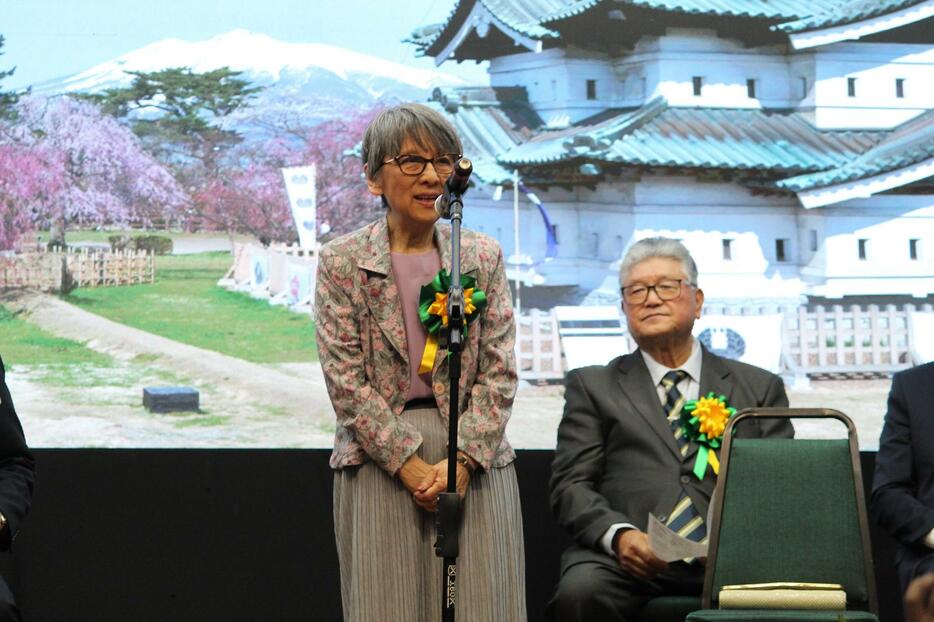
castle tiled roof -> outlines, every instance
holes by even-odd
[[[559,39],[561,34],[555,27],[562,21],[576,16],[604,4],[607,10],[615,9],[624,10],[627,6],[675,13],[720,16],[745,17],[776,21],[801,20],[818,12],[831,11],[840,4],[841,0],[458,0],[444,22],[422,28],[412,34],[409,40],[424,52],[459,29],[473,8],[480,4],[505,27],[525,36],[538,40]],[[891,2],[898,0],[881,0]]]
[[[784,20],[808,16],[816,10],[827,9],[840,2],[836,0],[623,0],[621,6],[629,5],[671,12],[704,15],[742,17],[772,20]]]
[[[865,179],[907,167],[934,158],[934,109],[899,126],[877,144],[854,158],[840,165],[824,171],[796,176],[776,183],[780,187],[797,192]]]
[[[773,29],[788,33],[793,33],[819,29],[852,23],[879,16],[920,4],[928,0],[839,0],[832,5],[821,10],[817,7],[808,12],[803,18],[774,26]]]
[[[436,55],[464,25],[464,21],[479,4],[499,27],[535,41],[561,40],[561,22],[573,18],[593,9],[626,11],[627,7],[664,13],[760,20],[776,31],[791,34],[856,22],[922,4],[931,0],[458,0],[444,23],[431,25],[413,33],[408,41],[415,44],[422,54]]]
[[[770,171],[779,174],[820,170],[841,165],[872,146],[878,139],[877,133],[859,132],[829,132],[817,130],[800,114],[767,112],[760,110],[712,108],[672,108],[659,98],[636,110],[623,111],[593,126],[583,124],[561,131],[540,133],[530,140],[501,154],[498,159],[502,165],[512,166],[554,163],[582,158],[592,161],[638,166],[704,168]]]

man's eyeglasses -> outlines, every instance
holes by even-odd
[[[659,299],[663,301],[674,300],[680,296],[682,287],[682,280],[667,279],[650,286],[642,284],[637,284],[628,286],[621,288],[623,298],[626,303],[635,305],[645,303],[648,297],[650,290],[654,290]],[[692,286],[691,282],[686,285]]]
[[[382,165],[388,164],[394,162],[398,165],[402,173],[409,176],[417,176],[423,173],[428,163],[431,162],[435,171],[439,177],[448,177],[453,171],[455,163],[462,156],[459,154],[444,154],[432,159],[428,159],[415,155],[403,154],[382,162]]]

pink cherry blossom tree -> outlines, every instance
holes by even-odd
[[[302,158],[305,162],[315,163],[317,168],[317,199],[318,221],[329,226],[331,236],[347,233],[381,216],[384,210],[379,200],[367,191],[361,158],[357,148],[369,123],[382,108],[378,107],[360,113],[330,120],[318,125],[304,129],[304,146]]]
[[[20,100],[19,121],[24,129],[23,142],[32,148],[55,154],[64,169],[63,182],[56,192],[46,196],[36,205],[34,217],[40,224],[52,226],[64,243],[64,232],[73,225],[124,224],[132,220],[146,222],[156,217],[168,218],[184,204],[185,196],[175,179],[165,167],[143,150],[138,138],[114,118],[103,114],[91,103],[61,96],[52,98],[30,97]]]
[[[49,149],[44,144],[32,145],[18,144],[11,141],[0,143],[0,250],[13,249],[22,234],[32,229],[40,207],[62,190],[65,182],[65,173],[64,162],[59,153]]]
[[[318,234],[324,239],[350,231],[378,217],[382,212],[380,205],[366,190],[360,158],[354,149],[361,139],[366,126],[377,111],[372,109],[313,125],[280,119],[263,124],[272,137],[262,141],[244,144],[235,148],[215,179],[209,180],[191,196],[196,212],[210,227],[253,234],[260,239],[290,242],[297,238],[281,171],[285,167],[314,164],[316,168],[316,182],[318,221],[325,228]]]

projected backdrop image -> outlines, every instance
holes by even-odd
[[[404,101],[422,101],[449,115],[475,165],[463,225],[495,237],[504,249],[518,317],[519,390],[508,432],[515,447],[554,447],[567,369],[606,362],[635,348],[619,311],[618,262],[632,241],[657,234],[681,239],[696,258],[707,303],[695,335],[711,350],[782,374],[793,406],[835,407],[856,419],[863,448],[876,447],[891,372],[934,359],[934,188],[931,164],[934,50],[923,32],[879,26],[872,40],[847,41],[832,18],[808,21],[779,5],[754,16],[723,8],[693,14],[669,2],[587,3],[573,15],[497,10],[469,0],[409,0],[384,7],[365,2],[313,3],[279,0],[217,12],[216,3],[168,1],[130,14],[116,1],[74,8],[43,0],[13,7],[0,33],[0,349],[29,444],[39,447],[328,447],[335,422],[316,355],[312,311],[317,250],[321,244],[383,216],[383,207],[365,189],[358,147],[366,123],[382,108]]]

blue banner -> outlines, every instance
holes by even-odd
[[[533,203],[538,209],[542,217],[546,231],[546,251],[545,260],[549,260],[557,257],[558,249],[557,250],[558,243],[554,232],[554,228],[543,202],[521,182],[519,184],[519,190],[525,194],[529,201]]]

